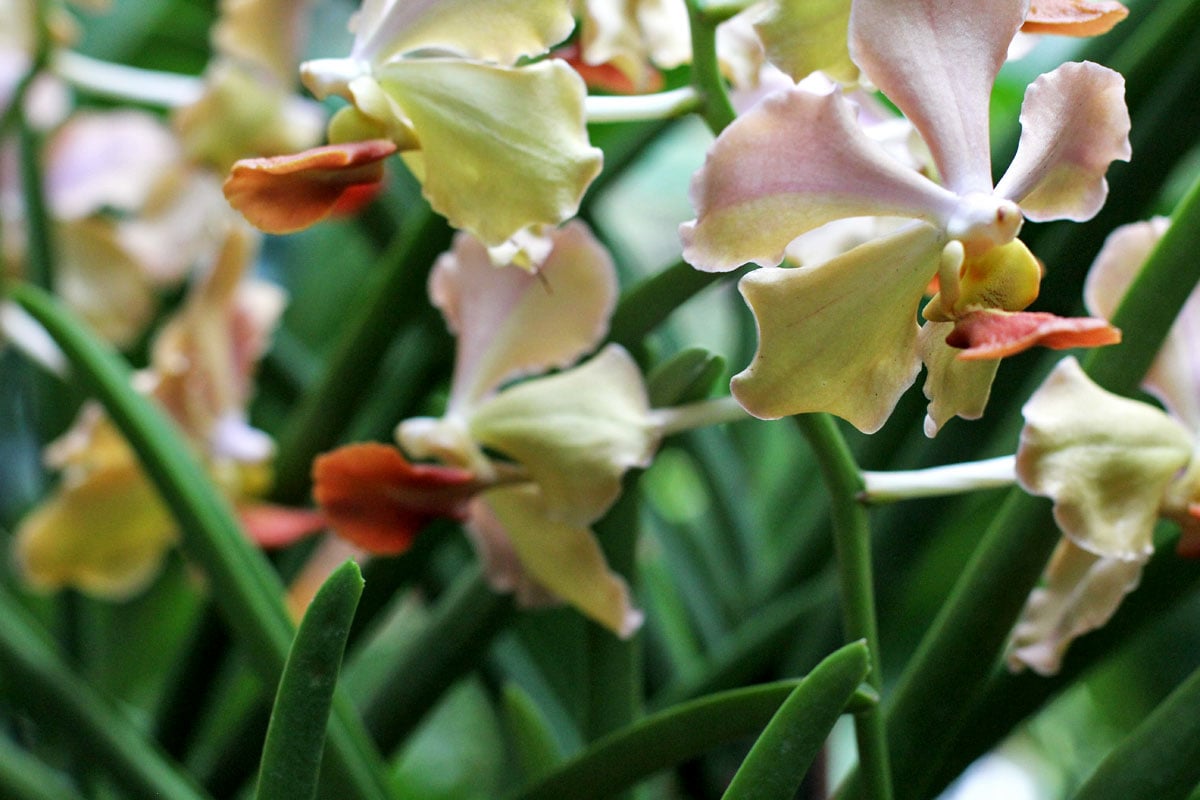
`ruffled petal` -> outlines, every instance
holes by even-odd
[[[990,192],[992,186],[989,137],[989,103],[994,80],[1007,55],[1008,46],[1024,20],[1029,0],[854,0],[850,24],[850,49],[853,58],[870,80],[910,118],[927,142],[946,186],[959,195]]]
[[[226,198],[252,224],[266,232],[280,234],[294,232],[310,226],[328,217],[345,198],[379,183],[384,177],[384,159],[396,152],[396,145],[388,140],[376,140],[323,146],[292,155],[242,160],[235,163],[223,187]]]
[[[372,442],[345,446],[317,458],[313,465],[313,495],[334,531],[355,545],[377,554],[395,554],[405,551],[424,526],[437,518],[466,519],[468,501],[483,488],[472,473],[460,468],[410,464],[395,447]]]
[[[575,26],[569,3],[564,0],[366,0],[352,22],[356,36],[351,58],[382,64],[400,55],[419,50],[451,52],[461,56],[511,65],[522,57],[541,54],[565,39]]]
[[[850,0],[823,0],[803,2],[789,2],[785,0],[776,0],[769,5],[767,14],[755,24],[769,60],[796,81],[802,80],[814,71],[820,71],[835,80],[848,85],[858,81],[858,68],[850,58],[847,38],[851,4]]]
[[[750,366],[732,380],[732,393],[748,412],[763,419],[816,411],[835,413],[869,434],[880,428],[919,370],[916,312],[921,298],[937,267],[943,241],[940,233],[927,225],[918,225],[861,246],[827,263],[811,268],[769,268],[751,271],[738,286],[755,315],[759,338],[758,349]]]
[[[964,360],[987,360],[1003,358],[1037,346],[1059,349],[1105,346],[1120,343],[1120,331],[1105,320],[1096,318],[1064,318],[1045,312],[1009,312],[993,309],[983,309],[971,312],[957,319],[946,341],[951,347],[959,348],[958,358]]]
[[[1015,672],[1027,667],[1044,676],[1057,674],[1066,651],[1076,638],[1105,624],[1117,609],[1124,597],[1138,586],[1145,559],[1124,560],[1096,555],[1065,539],[1060,542],[1046,570],[1043,586],[1033,591],[1014,630],[1007,653],[1008,667]]]
[[[64,223],[58,230],[59,256],[55,289],[69,307],[84,318],[101,337],[119,347],[126,347],[144,332],[157,308],[155,286],[133,254],[118,238],[119,231],[106,220],[96,217]]]
[[[954,211],[958,199],[912,169],[902,166],[862,132],[851,106],[839,93],[816,94],[798,88],[773,94],[731,124],[711,146],[704,166],[693,178],[690,196],[698,218],[681,226],[685,260],[702,270],[727,271],[750,261],[767,267],[781,263],[787,244],[800,235],[837,219],[866,216],[901,216],[938,223]]]
[[[399,61],[378,71],[379,84],[411,120],[420,142],[420,174],[426,199],[457,228],[472,232],[488,246],[500,245],[523,228],[534,224],[557,225],[575,214],[585,190],[601,169],[602,153],[588,144],[583,110],[585,87],[578,75],[561,61],[551,60],[515,69],[457,60],[430,58]]]
[[[641,625],[643,616],[632,604],[628,587],[623,579],[610,570],[592,532],[587,527],[573,524],[558,517],[553,506],[534,486],[500,488],[487,492],[482,498],[506,530],[523,567],[536,582],[574,607],[579,611],[623,638],[631,637]]]
[[[961,351],[947,344],[945,340],[955,326],[951,322],[926,322],[921,328],[918,338],[920,357],[928,372],[922,392],[929,401],[924,427],[925,434],[932,438],[948,420],[956,416],[969,420],[980,419],[985,409],[993,382],[1000,360],[963,360],[958,357]]]
[[[547,506],[557,518],[575,525],[589,525],[601,516],[619,495],[622,475],[630,468],[648,465],[660,438],[651,419],[648,400],[641,373],[627,352],[612,344],[584,364],[551,376],[530,380],[503,391],[480,405],[469,422],[472,438],[522,465],[541,488]]]
[[[553,248],[536,275],[517,268],[498,268],[491,263],[487,250],[479,241],[461,232],[455,239],[453,249],[438,260],[429,278],[429,295],[457,337],[457,355],[448,412],[464,412],[506,380],[568,366],[597,345],[606,333],[618,291],[615,268],[609,255],[583,222],[573,221],[550,235]]]
[[[1084,37],[1100,35],[1107,32],[1128,15],[1128,8],[1114,0],[1032,0],[1029,11],[1021,30],[1025,33]]]
[[[1157,355],[1142,384],[1145,389],[1163,402],[1169,412],[1195,432],[1200,432],[1200,293],[1194,291],[1189,296],[1162,344]],[[1126,291],[1169,226],[1170,221],[1163,216],[1147,221],[1121,226],[1111,233],[1088,273],[1084,288],[1085,303],[1092,313],[1111,319]]]
[[[1059,219],[1083,221],[1095,216],[1105,201],[1108,189],[1104,175],[1113,160],[1128,161],[1131,155],[1129,139],[1130,121],[1124,98],[1124,78],[1117,72],[1089,62],[1065,64],[1035,80],[1026,91],[1020,117],[1022,132],[1016,155],[996,189],[996,195],[1017,201],[1026,217],[1036,221]]]
[[[307,20],[313,4],[312,0],[224,0],[221,5],[220,15],[212,30],[212,38],[216,51],[226,57],[262,70],[282,86],[290,86],[294,80],[300,54],[307,36]]]
[[[92,595],[115,600],[129,598],[146,587],[160,571],[164,557],[176,536],[173,521],[150,483],[132,460],[90,473],[81,481],[66,480],[59,490],[21,522],[15,537],[16,564],[24,579],[36,588],[47,591],[70,587]]]
[[[1092,383],[1073,358],[1064,358],[1023,408],[1025,422],[1017,454],[1017,477],[1028,492],[1054,500],[1054,516],[1061,530],[1080,547],[1094,554],[1127,560],[1142,560],[1152,549],[1152,535],[1166,491],[1192,457],[1191,436],[1184,427],[1153,406],[1111,394]]]
[[[594,69],[604,64],[624,75],[635,91],[651,91],[655,82],[661,83],[661,77],[656,68],[670,69],[690,60],[691,48],[685,4],[665,0],[641,0],[631,3],[620,0],[588,0],[583,3],[580,38],[580,56],[584,66]]]

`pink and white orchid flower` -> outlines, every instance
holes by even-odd
[[[1046,572],[1043,586],[1032,593],[1010,643],[1009,662],[1014,670],[1027,666],[1043,674],[1055,673],[1072,640],[1108,621],[1125,595],[1136,587],[1143,567],[1153,551],[1152,533],[1160,516],[1171,519],[1181,526],[1180,553],[1200,556],[1200,362],[1195,331],[1200,322],[1200,292],[1191,293],[1141,385],[1165,404],[1166,412],[1147,403],[1114,395],[1094,384],[1073,359],[1063,360],[1022,409],[1026,419],[1017,456],[1017,477],[1025,490],[1054,500],[1054,516],[1064,536]],[[1121,227],[1112,233],[1088,275],[1084,294],[1090,312],[1109,317],[1167,226],[1165,218]]]
[[[304,82],[319,97],[340,96],[352,103],[333,118],[329,133],[332,146],[345,151],[351,186],[361,186],[362,167],[387,157],[379,140],[390,142],[420,181],[429,204],[456,227],[472,233],[489,247],[499,247],[524,231],[560,224],[575,213],[585,190],[600,170],[601,152],[588,144],[584,115],[584,81],[564,62],[555,58],[517,66],[521,59],[540,55],[565,38],[574,25],[567,0],[533,0],[518,4],[499,0],[400,2],[393,0],[367,0],[353,20],[354,42],[348,57],[305,62],[301,69]],[[259,205],[278,203],[279,192],[262,196],[240,185],[253,172],[280,168],[278,159],[268,164],[248,160],[237,164],[228,184],[231,201],[256,224],[263,225]],[[283,225],[264,225],[272,232],[294,231],[320,219],[309,202]],[[312,165],[323,174],[306,186],[337,184],[338,176],[327,159]],[[295,190],[304,191],[303,170],[289,172],[288,178]],[[358,153],[364,146],[373,149],[369,157]]]
[[[730,125],[714,144],[691,190],[697,218],[681,227],[685,258],[699,269],[722,272],[749,261],[764,266],[744,277],[739,287],[758,319],[759,349],[750,367],[734,378],[733,393],[753,415],[767,418],[812,411],[834,412],[867,433],[879,429],[924,362],[931,371],[925,390],[931,401],[926,429],[930,435],[955,414],[973,419],[982,413],[999,358],[1039,342],[1055,347],[1112,343],[1119,334],[1101,320],[1070,320],[1021,313],[1036,297],[1042,267],[1017,237],[1023,220],[1088,219],[1100,209],[1108,188],[1103,176],[1112,159],[1129,159],[1128,116],[1123,100],[1123,79],[1112,70],[1090,63],[1070,63],[1038,78],[1025,93],[1019,149],[1006,174],[993,187],[990,158],[988,106],[992,86],[1010,42],[1027,17],[1028,0],[854,0],[850,20],[850,51],[861,72],[910,118],[930,150],[940,183],[899,163],[862,133],[853,109],[840,93],[814,94],[797,88],[774,94]],[[907,218],[913,223],[820,265],[779,269],[787,245],[799,235],[836,220],[862,216]],[[941,284],[919,328],[915,314],[933,278]]]
[[[582,223],[573,222],[553,234],[553,247],[539,273],[494,267],[483,244],[463,233],[435,266],[429,282],[430,294],[459,340],[447,409],[441,417],[405,419],[396,430],[401,450],[382,444],[353,444],[320,457],[314,465],[315,497],[336,532],[363,548],[376,553],[400,552],[432,517],[462,519],[483,557],[491,583],[499,591],[512,591],[527,606],[557,597],[621,636],[631,635],[641,623],[624,580],[609,569],[590,528],[617,499],[625,471],[648,463],[662,435],[637,366],[622,348],[610,345],[583,363],[576,361],[603,340],[618,290],[612,260]],[[404,456],[436,460],[437,464],[410,464]],[[507,382],[524,377],[530,378],[504,389]]]

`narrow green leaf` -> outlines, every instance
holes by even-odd
[[[63,774],[51,768],[15,744],[6,736],[0,735],[0,796],[13,800],[83,800],[83,796],[77,792]]]
[[[315,796],[330,710],[348,634],[363,586],[362,576],[356,562],[348,560],[330,576],[312,600],[299,627],[280,681],[264,746],[257,791],[257,800],[302,800]]]
[[[674,406],[706,399],[719,379],[724,375],[726,366],[724,358],[702,347],[691,347],[681,351],[669,359],[655,366],[646,378],[652,405],[656,407]]]
[[[38,724],[57,731],[84,757],[119,783],[125,798],[170,798],[174,800],[202,800],[205,794],[108,700],[76,675],[48,643],[26,610],[6,591],[0,590],[0,675],[6,688],[5,699],[23,710]]]
[[[550,724],[540,711],[528,692],[515,683],[507,683],[502,690],[502,698],[505,724],[514,748],[521,772],[528,783],[547,774],[562,762],[563,755],[555,740]]]
[[[1200,779],[1200,671],[1197,670],[1173,692],[1123,741],[1102,761],[1095,771],[1074,796],[1075,800],[1126,800],[1130,798],[1153,798],[1157,800],[1170,800],[1189,797]]]
[[[138,455],[141,464],[179,524],[184,551],[204,569],[219,607],[259,674],[268,685],[276,684],[282,671],[294,629],[283,602],[284,586],[261,552],[255,549],[244,534],[230,506],[220,495],[169,419],[153,402],[133,389],[131,370],[123,360],[85,328],[50,295],[28,284],[15,284],[9,290],[10,296],[38,320],[63,350],[81,384],[104,405],[105,410]],[[332,773],[350,797],[384,799],[388,794],[383,765],[347,699],[339,691],[334,703],[335,724],[330,728]]]
[[[610,324],[610,340],[631,349],[636,349],[644,337],[662,323],[676,309],[708,286],[720,281],[736,279],[747,272],[746,268],[727,273],[709,273],[698,271],[685,262],[679,261],[662,271],[642,281],[622,294]]]
[[[606,736],[538,783],[510,796],[510,800],[588,800],[608,797],[661,770],[698,756],[715,747],[760,732],[800,683],[795,679],[715,694],[650,715],[623,729]],[[874,706],[874,697],[856,690],[848,710],[861,711]]]
[[[865,642],[859,641],[845,646],[823,660],[794,690],[772,719],[743,762],[723,796],[723,800],[791,800],[837,719],[870,669],[869,654]]]

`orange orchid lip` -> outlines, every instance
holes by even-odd
[[[984,360],[1001,358],[1016,354],[1035,346],[1063,349],[1079,347],[1094,347],[1119,343],[1121,339],[1120,331],[1105,320],[1097,318],[1065,318],[1044,312],[1007,312],[995,310],[981,310],[969,313],[959,318],[946,340],[947,345],[963,349],[957,358],[965,360]]]
[[[226,198],[251,224],[268,233],[281,234],[302,230],[324,219],[340,207],[365,191],[369,192],[384,180],[384,160],[398,150],[396,144],[386,138],[323,146],[293,154],[241,160],[235,163],[223,187]]]

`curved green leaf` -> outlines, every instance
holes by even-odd
[[[315,796],[331,704],[349,631],[363,586],[361,573],[356,562],[348,560],[329,577],[313,599],[299,627],[280,681],[264,746],[256,797],[260,800],[301,800]]]
[[[848,702],[869,671],[869,653],[865,642],[859,641],[845,646],[823,660],[794,690],[769,723],[741,765],[724,795],[722,800],[792,800],[810,766]]]
[[[519,684],[509,683],[502,689],[502,699],[505,723],[523,775],[528,780],[534,780],[547,774],[562,762],[562,754],[555,740],[550,725],[528,693]]]

